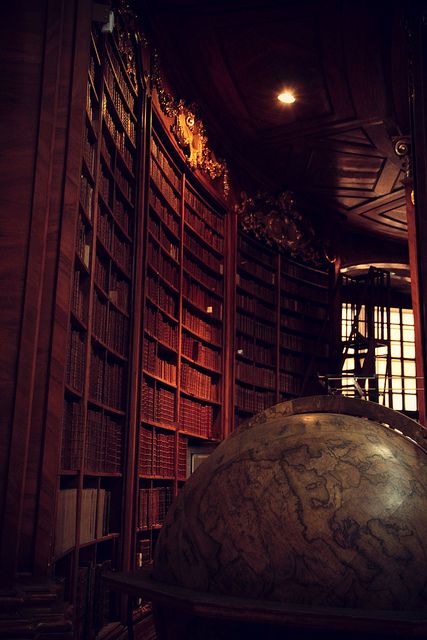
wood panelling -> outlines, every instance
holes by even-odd
[[[320,224],[327,217],[344,216],[348,223],[369,231],[402,239],[407,236],[403,204],[404,192],[398,181],[400,173],[390,138],[408,127],[408,114],[404,107],[406,96],[406,69],[401,59],[395,70],[392,66],[404,48],[404,25],[401,2],[383,0],[373,3],[366,0],[355,3],[301,1],[280,3],[242,0],[204,4],[189,0],[184,4],[169,0],[161,0],[155,4],[139,0],[158,41],[176,92],[199,103],[212,136],[233,167],[237,163],[244,171],[239,175],[241,186],[252,192],[260,186],[278,190],[293,188],[301,205],[309,209],[315,201]],[[386,214],[379,210],[379,203],[398,187],[400,200]],[[291,107],[279,103],[276,96],[285,86],[295,89],[296,101]]]
[[[32,3],[23,1],[10,4],[2,18],[2,89],[1,112],[3,153],[0,160],[0,191],[2,195],[0,248],[2,257],[0,264],[0,279],[2,290],[2,344],[0,365],[2,378],[0,457],[2,524],[2,579],[7,580],[13,572],[16,559],[17,532],[21,515],[23,482],[25,474],[25,461],[28,438],[36,346],[34,338],[37,332],[40,285],[43,269],[43,238],[45,225],[43,206],[34,207],[37,197],[34,184],[40,120],[40,98],[46,13],[46,2]],[[39,153],[43,155],[47,148],[40,147]]]

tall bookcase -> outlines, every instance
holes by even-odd
[[[327,323],[329,307],[329,274],[327,268],[323,269],[314,268],[280,256],[280,325],[279,348],[279,401],[284,401],[300,395],[309,395],[320,391],[317,374],[326,374],[328,370],[329,350]]]
[[[235,368],[235,427],[243,420],[277,402],[276,384],[277,374],[277,335],[278,325],[277,302],[277,276],[278,256],[274,251],[240,232],[237,243],[236,279]]]
[[[224,273],[224,213],[192,176],[166,134],[159,118],[154,113],[150,142],[149,175],[145,232],[144,291],[142,321],[141,390],[138,469],[136,565],[140,566],[151,562],[156,541],[168,508],[187,476],[189,465],[189,450],[198,444],[218,441],[222,436],[223,336]]]
[[[316,374],[327,371],[328,355],[328,336],[325,330],[329,302],[328,269],[318,269],[288,258],[274,249],[244,233],[239,230],[237,238],[236,279],[235,341],[234,345],[235,369],[234,426],[272,404],[310,393],[316,388]]]
[[[84,115],[79,203],[76,223],[73,283],[69,319],[60,474],[57,503],[54,560],[56,577],[63,577],[66,596],[74,603],[76,638],[89,638],[118,614],[115,602],[103,586],[101,578],[104,571],[118,566],[122,518],[122,504],[128,417],[127,384],[129,372],[134,250],[135,246],[138,150],[137,146],[138,120],[141,109],[141,90],[129,75],[114,35],[104,36],[94,29],[91,34],[86,103]]]

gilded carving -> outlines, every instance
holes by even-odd
[[[293,257],[301,258],[305,261],[321,264],[323,261],[320,249],[316,244],[314,230],[308,220],[296,209],[294,196],[292,192],[286,190],[276,197],[269,194],[258,192],[254,197],[248,197],[246,193],[242,193],[242,200],[240,204],[235,206],[235,210],[238,215],[240,224],[244,231],[251,233],[271,246],[275,246],[283,250]]]
[[[118,49],[122,58],[129,77],[136,92],[138,91],[137,73],[136,64],[136,46],[139,44],[145,47],[148,45],[146,37],[141,31],[139,21],[133,9],[127,0],[118,0],[115,11],[116,17],[116,22],[115,35]]]
[[[168,117],[173,119],[171,129],[179,145],[183,149],[187,162],[192,169],[199,169],[207,173],[212,180],[222,177],[224,194],[227,198],[229,192],[228,169],[225,161],[218,160],[208,145],[208,140],[203,123],[196,115],[196,106],[186,104],[184,100],[175,99],[165,90],[160,71],[159,57],[156,50],[153,55],[152,68],[152,78],[157,94],[162,112]]]

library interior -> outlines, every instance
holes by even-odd
[[[427,34],[427,0],[390,0],[17,0],[2,4],[0,46],[2,90],[1,218],[0,565],[0,638],[20,640],[338,640],[427,638],[427,255]]]

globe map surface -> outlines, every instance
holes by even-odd
[[[416,444],[397,432],[375,421],[334,413],[311,413],[300,415],[283,415],[279,411],[267,413],[235,432],[218,446],[187,482],[174,506],[169,512],[156,549],[153,576],[156,580],[197,590],[287,603],[388,610],[423,610],[427,608],[427,455]]]

